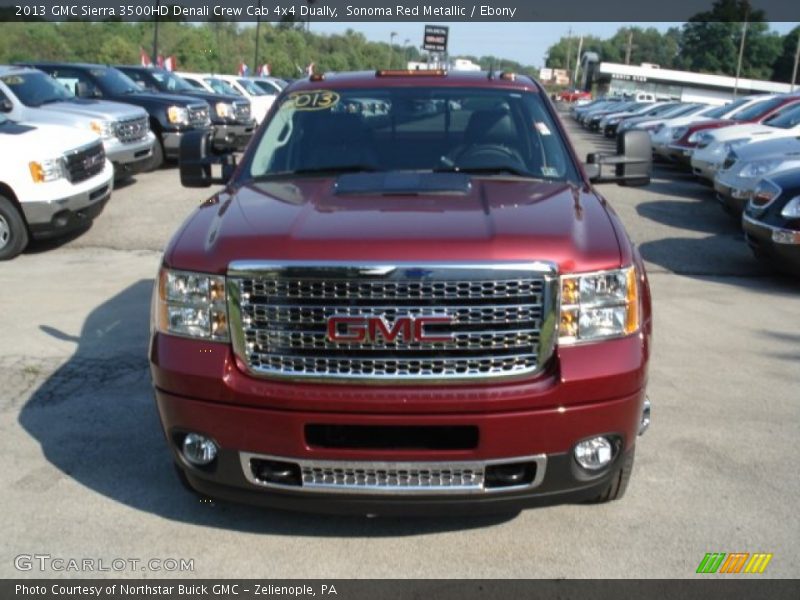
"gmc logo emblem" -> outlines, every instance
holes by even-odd
[[[329,341],[339,343],[361,343],[374,342],[382,339],[388,343],[402,340],[407,343],[416,342],[426,343],[445,342],[452,340],[452,335],[431,335],[426,332],[426,326],[434,324],[448,324],[452,322],[452,317],[448,316],[432,317],[399,317],[391,324],[381,317],[363,317],[333,316],[327,320],[327,337]]]

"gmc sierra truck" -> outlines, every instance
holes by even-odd
[[[81,98],[111,100],[135,105],[143,108],[148,112],[150,128],[158,139],[153,149],[153,156],[150,166],[151,170],[160,167],[165,159],[177,159],[181,140],[186,133],[199,130],[204,132],[211,131],[210,108],[206,102],[200,99],[182,95],[146,92],[119,70],[109,66],[96,64],[79,64],[48,62],[40,62],[30,65],[47,73],[72,90]]]
[[[0,190],[0,260],[12,259],[23,251],[31,238],[51,238],[88,225],[103,209],[112,193],[114,168],[106,157],[101,139],[90,130],[55,125],[19,123],[0,114]]]
[[[552,502],[613,500],[623,495],[632,471],[636,439],[651,421],[646,385],[651,339],[651,300],[643,262],[610,205],[591,185],[604,180],[639,186],[649,182],[651,153],[647,132],[631,131],[619,136],[617,154],[592,154],[581,164],[545,91],[535,80],[509,73],[448,73],[444,71],[382,71],[313,76],[291,84],[279,97],[237,166],[233,154],[215,154],[208,135],[192,134],[182,140],[180,170],[184,186],[224,185],[189,216],[167,246],[153,295],[150,359],[156,402],[166,437],[182,482],[202,495],[293,510],[379,514],[495,512]]]
[[[76,98],[74,94],[49,76],[39,70],[9,66],[0,66],[0,110],[11,120],[28,123],[38,123],[80,128],[93,132],[102,138],[106,155],[113,164],[116,178],[122,179],[148,168],[152,159],[155,137],[150,130],[147,112],[138,107],[116,102]]]

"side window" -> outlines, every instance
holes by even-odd
[[[197,81],[193,79],[189,78],[184,78],[184,79],[188,84],[197,89],[203,89],[203,86]]]
[[[102,93],[88,75],[79,70],[67,68],[55,70],[52,74],[54,78],[77,96],[85,98],[92,98],[101,97]]]

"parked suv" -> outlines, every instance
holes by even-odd
[[[650,294],[643,262],[608,202],[592,186],[592,180],[647,184],[651,172],[649,136],[641,131],[620,135],[617,155],[592,154],[585,166],[578,161],[544,88],[527,77],[511,74],[381,71],[314,76],[289,86],[234,170],[233,155],[208,154],[208,135],[190,134],[182,141],[181,180],[192,188],[223,182],[224,188],[192,212],[167,246],[154,292],[150,360],[157,404],[166,438],[184,482],[202,494],[299,510],[377,513],[505,511],[538,503],[571,500],[607,501],[622,497],[631,475],[636,438],[650,423],[645,391],[651,336]],[[214,163],[222,163],[222,177],[211,177]]]
[[[251,114],[250,102],[242,97],[219,94],[197,89],[178,76],[166,70],[135,66],[117,66],[117,68],[146,90],[164,93],[185,95],[199,98],[207,102],[211,108],[210,117],[214,132],[213,139],[215,146],[225,149],[243,150],[255,131],[256,123]]]
[[[138,107],[127,104],[97,100],[79,99],[71,92],[52,78],[39,70],[16,67],[0,66],[0,109],[9,119],[30,123],[55,124],[70,126],[92,131],[102,138],[106,155],[114,165],[117,178],[128,176],[145,169],[151,161],[155,137],[150,131],[147,112]]]
[[[43,124],[27,124],[15,122],[0,114],[0,193],[0,261],[12,258],[24,250],[30,238],[45,238],[57,236],[89,224],[102,210],[112,192],[114,168],[106,158],[101,139],[90,130]]]
[[[150,119],[150,126],[159,143],[155,144],[151,168],[156,168],[162,164],[165,159],[177,159],[179,151],[180,141],[186,132],[198,130],[210,131],[211,126],[209,105],[204,101],[190,96],[147,92],[142,90],[128,77],[117,69],[109,66],[93,64],[74,64],[49,62],[32,64],[36,68],[41,69],[75,92],[77,96],[84,98],[100,98],[128,103],[142,107],[148,112]]]

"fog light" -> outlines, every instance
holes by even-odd
[[[597,437],[577,443],[574,452],[576,460],[581,467],[592,471],[602,469],[610,463],[614,454],[614,449],[611,442],[606,437]]]
[[[187,461],[193,465],[202,466],[210,464],[216,457],[218,449],[215,443],[210,439],[202,435],[194,433],[188,433],[184,439],[182,446],[182,452]]]

